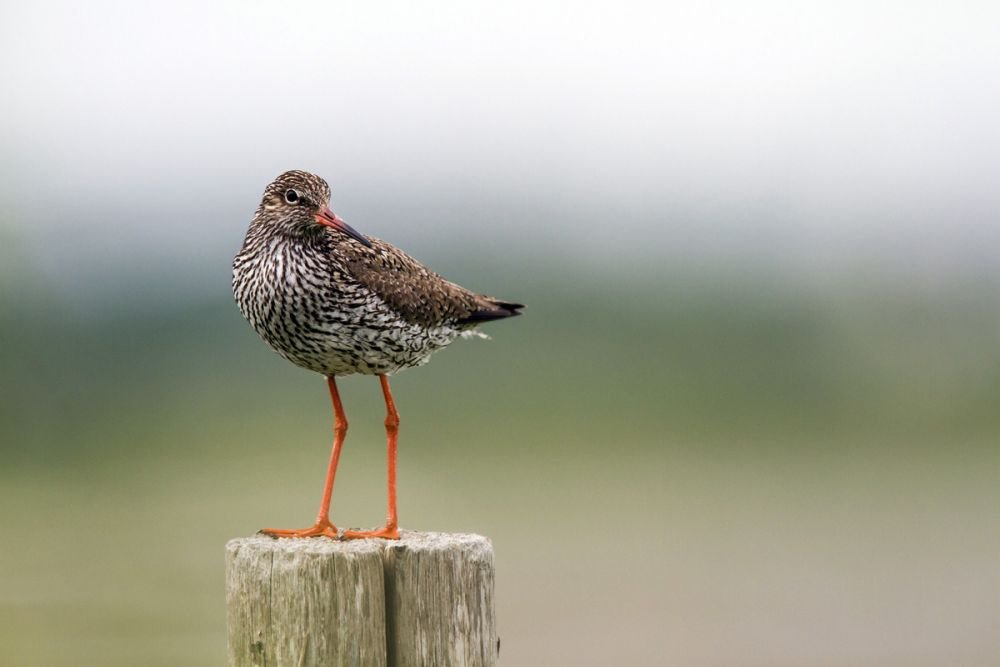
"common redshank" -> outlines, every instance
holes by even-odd
[[[265,529],[260,532],[276,537],[399,538],[396,498],[396,460],[399,420],[387,376],[400,370],[425,363],[432,353],[464,335],[475,335],[478,324],[520,314],[521,305],[474,293],[441,277],[399,249],[379,239],[360,234],[329,209],[330,187],[321,177],[302,171],[288,171],[268,185],[233,265],[233,290],[240,310],[259,335],[284,358],[297,365],[325,376],[334,410],[334,441],[316,524],[302,529]],[[374,531],[339,531],[328,517],[336,471],[348,425],[335,378],[352,374],[377,375],[386,405],[388,510],[386,525]]]

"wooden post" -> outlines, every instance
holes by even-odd
[[[489,539],[476,535],[401,531],[400,541],[370,540],[338,541],[322,538],[278,540],[261,536],[231,540],[227,545],[228,666],[233,667],[275,667],[311,665],[410,667],[419,665],[481,667],[496,666],[498,649],[494,607],[494,555]]]

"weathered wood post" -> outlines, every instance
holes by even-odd
[[[418,665],[478,667],[496,666],[498,649],[494,605],[494,553],[489,539],[478,535],[402,531],[400,541],[375,540],[336,541],[323,538],[278,540],[261,536],[230,540],[226,550],[228,661],[229,667],[313,665],[409,667]]]

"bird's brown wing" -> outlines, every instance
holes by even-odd
[[[348,270],[359,283],[374,293],[406,321],[423,326],[449,325],[470,327],[482,322],[520,314],[516,311],[523,306],[498,300],[474,293],[441,277],[401,250],[374,237],[368,237],[373,247],[367,248],[355,242],[345,242],[339,245],[338,252],[344,259]]]

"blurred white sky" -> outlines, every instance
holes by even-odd
[[[149,261],[216,262],[215,253],[235,250],[265,184],[285,168],[309,168],[332,181],[335,209],[359,229],[408,247],[437,248],[448,235],[489,239],[529,230],[540,243],[564,244],[567,253],[705,251],[735,257],[763,248],[809,264],[824,256],[870,255],[952,263],[1000,256],[1000,2],[467,3],[187,3],[7,2],[0,13],[0,78],[6,98],[1,125],[4,227],[15,229],[25,253],[36,254],[43,238],[49,245],[37,260],[53,271],[90,262],[105,265],[139,248]]]

